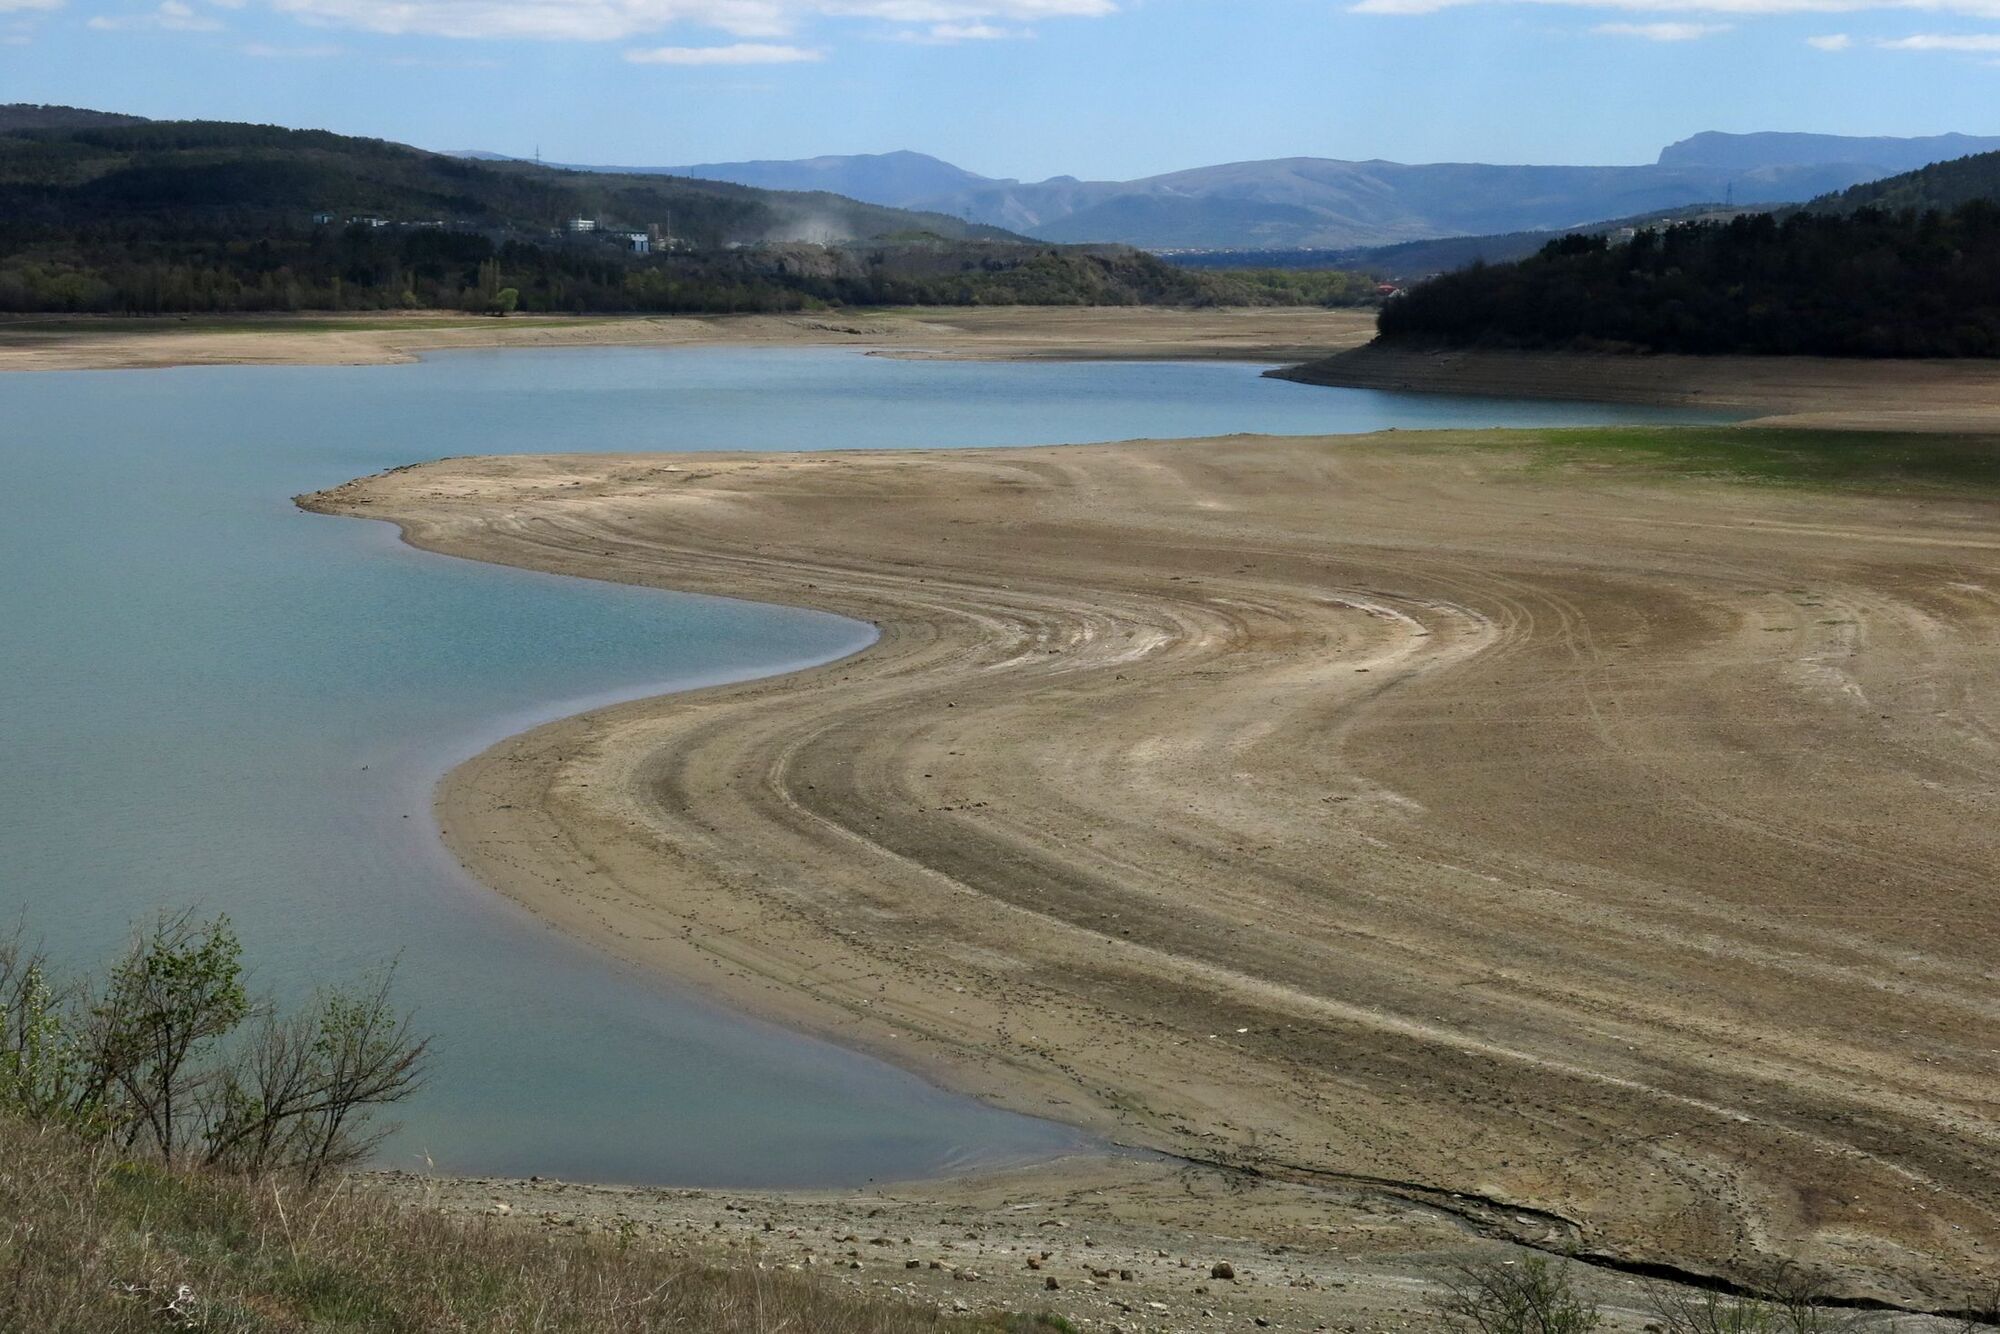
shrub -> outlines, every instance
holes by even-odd
[[[285,1170],[312,1179],[360,1160],[381,1137],[369,1124],[370,1112],[408,1097],[420,1083],[427,1044],[391,1006],[388,973],[353,989],[322,991],[301,1011],[285,1014],[245,990],[239,942],[225,916],[203,924],[184,914],[162,917],[139,933],[102,979],[57,979],[44,955],[25,949],[18,937],[0,943],[0,1109],[35,1123],[56,1126],[85,1142],[149,1155],[169,1165],[196,1165],[256,1175]]]
[[[1570,1265],[1535,1257],[1516,1262],[1493,1262],[1459,1267],[1443,1284],[1443,1289],[1431,1302],[1446,1328],[1465,1334],[1589,1334],[1603,1323],[1598,1306],[1575,1287]]]
[[[1761,1284],[1770,1296],[1756,1297],[1674,1287],[1655,1287],[1650,1294],[1653,1309],[1665,1334],[1829,1334],[1878,1328],[1885,1323],[1881,1314],[1866,1311],[1838,1310],[1827,1305],[1823,1285],[1808,1272],[1786,1263],[1765,1276]]]

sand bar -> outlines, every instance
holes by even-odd
[[[1292,308],[1187,310],[1157,307],[1110,308],[931,308],[778,315],[638,317],[517,317],[497,319],[438,313],[111,319],[36,317],[0,318],[0,371],[141,369],[188,365],[358,365],[408,362],[431,350],[497,347],[524,348],[611,346],[849,346],[901,356],[1000,359],[1219,359],[1292,363],[1366,341],[1373,334],[1373,312]]]
[[[395,520],[418,546],[520,566],[818,607],[876,621],[884,637],[859,657],[791,677],[629,704],[547,726],[500,745],[453,774],[438,804],[448,841],[478,875],[564,930],[770,1016],[879,1052],[947,1084],[1193,1159],[1451,1207],[1528,1242],[1753,1279],[1777,1252],[1832,1274],[1846,1293],[1934,1307],[1956,1304],[2000,1252],[2000,832],[2000,506],[1988,500],[1878,497],[1596,474],[1552,476],[1501,449],[1401,434],[941,452],[458,459],[364,480],[308,499],[312,509]]]

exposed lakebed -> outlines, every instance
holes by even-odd
[[[300,514],[288,497],[415,460],[469,453],[1006,445],[1154,437],[1711,419],[1653,409],[1417,397],[1289,385],[1241,365],[908,363],[839,351],[591,349],[442,354],[409,366],[46,373],[0,378],[0,738],[0,913],[24,919],[66,959],[94,962],[115,946],[131,921],[164,906],[231,914],[263,983],[284,994],[399,959],[401,996],[438,1040],[434,1077],[383,1154],[385,1165],[699,1185],[831,1185],[944,1172],[1046,1155],[1083,1142],[1065,1128],[991,1110],[864,1057],[751,1021],[641,979],[547,932],[464,877],[437,841],[428,796],[443,771],[504,734],[601,702],[782,670],[851,653],[870,641],[868,626],[808,612],[527,574],[413,552],[383,526]]]

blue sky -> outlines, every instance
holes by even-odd
[[[1663,144],[1700,130],[1787,129],[1859,134],[2000,133],[2000,0],[0,0],[0,101],[58,102],[158,116],[267,121],[388,137],[433,148],[477,147],[562,160],[647,165],[915,148],[993,176],[1127,177],[1225,161],[1291,155],[1434,161],[1649,162]]]

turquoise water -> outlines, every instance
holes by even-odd
[[[400,994],[437,1038],[435,1074],[383,1155],[389,1165],[697,1185],[834,1185],[1019,1160],[1081,1144],[1074,1132],[941,1093],[881,1063],[726,1013],[557,938],[464,877],[436,840],[428,795],[443,771],[501,736],[597,702],[779,670],[856,651],[873,637],[868,626],[812,613],[515,572],[413,552],[385,525],[300,514],[288,497],[410,461],[462,453],[1016,444],[1233,433],[1700,419],[1625,408],[1424,398],[1296,386],[1236,365],[911,363],[833,351],[595,349],[441,354],[419,365],[357,368],[232,368],[14,375],[0,382],[0,921],[20,915],[64,958],[95,962],[159,906],[229,912],[264,983],[282,994],[399,958]]]

